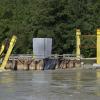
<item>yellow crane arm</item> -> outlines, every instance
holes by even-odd
[[[5,46],[6,45],[2,44],[0,52],[0,57],[3,52],[5,47]]]
[[[11,40],[10,43],[9,47],[7,52],[1,65],[1,68],[0,69],[3,70],[5,69],[7,62],[9,59],[11,53],[16,42],[17,38],[15,35],[13,35]]]

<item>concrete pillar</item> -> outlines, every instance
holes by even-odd
[[[99,64],[100,66],[100,29],[97,29],[97,64]]]
[[[76,32],[76,57],[80,58],[80,38],[81,34],[80,29],[77,29]]]

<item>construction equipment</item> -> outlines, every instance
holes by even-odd
[[[3,61],[2,62],[1,67],[0,65],[0,70],[5,70],[6,65],[8,60],[9,60],[10,55],[16,42],[17,38],[15,35],[13,35],[9,45],[8,50],[5,56]],[[3,52],[3,48],[2,46],[2,50]]]
[[[5,48],[5,46],[3,42],[0,50],[0,56],[1,56]]]

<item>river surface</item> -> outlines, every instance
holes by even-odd
[[[62,70],[44,71],[20,71],[4,72],[0,72],[0,100],[100,100],[100,70],[91,69],[85,70],[87,69],[82,70],[82,69],[80,70]]]

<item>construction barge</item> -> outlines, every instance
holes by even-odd
[[[74,54],[67,54],[59,55],[55,54],[50,56],[50,57],[43,59],[35,59],[32,54],[23,55],[19,54],[20,55],[12,55],[10,56],[7,64],[6,69],[19,70],[43,70],[62,69],[73,68],[82,66],[81,65],[81,59],[77,58]]]
[[[99,38],[100,33],[100,29],[97,29],[97,34],[96,36],[97,40],[96,45],[97,43],[96,52],[97,50],[96,55],[97,55],[95,59],[89,58],[90,59],[82,58],[81,57],[81,33],[79,29],[77,29],[76,32],[76,54],[65,54],[61,55],[55,54],[52,55],[52,38],[33,38],[33,54],[29,54],[21,55],[20,54],[16,55],[11,55],[14,47],[17,40],[17,38],[14,34],[9,42],[7,39],[4,43],[2,43],[0,50],[0,70],[10,69],[15,70],[31,70],[29,69],[36,70],[41,70],[58,69],[62,69],[71,68],[82,67],[84,64],[85,63],[81,60],[93,60],[92,65],[100,68],[100,45],[99,47],[100,41],[100,36]],[[89,62],[88,64],[90,64]],[[91,68],[91,65],[90,66]]]
[[[2,70],[2,71],[6,69],[19,70],[45,70],[56,69],[60,69],[73,68],[77,66],[80,66],[80,57],[79,59],[76,55],[72,54],[65,54],[61,55],[55,54],[51,54],[52,50],[52,39],[50,38],[33,38],[33,54],[16,54],[18,55],[11,54],[17,39],[17,38],[14,34],[9,42],[8,48],[7,49],[5,54],[4,50],[6,49],[8,42],[2,43],[2,45],[0,51],[0,57],[1,55],[0,62],[0,70]]]

